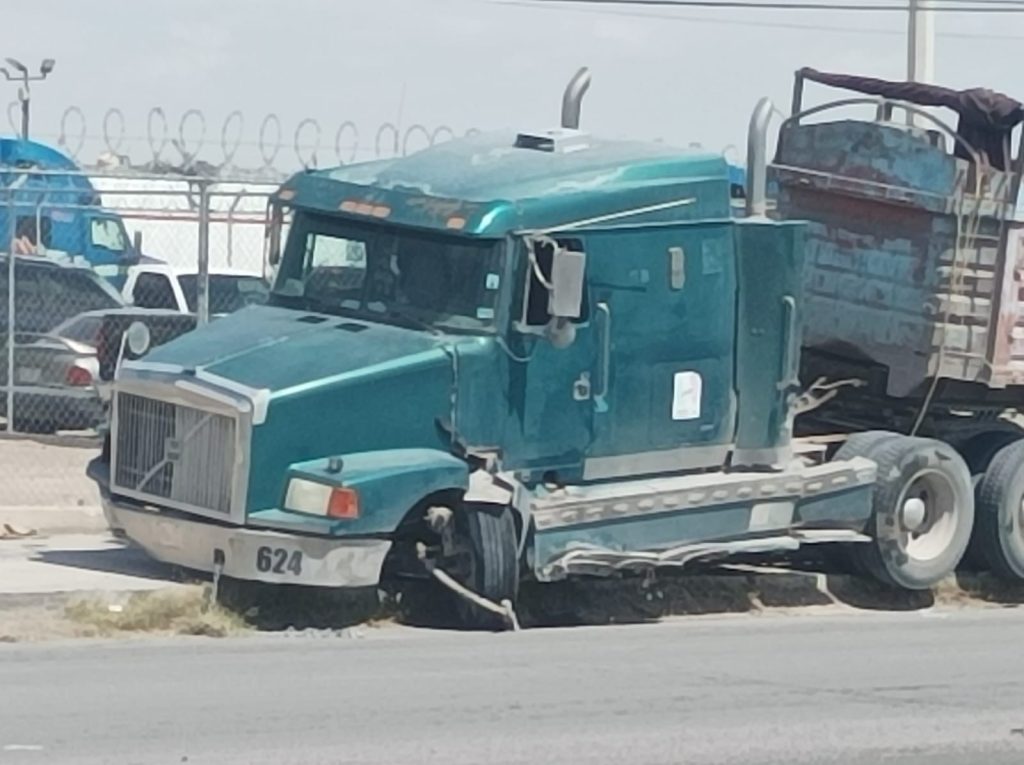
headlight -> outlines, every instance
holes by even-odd
[[[347,520],[355,519],[360,516],[359,496],[355,489],[349,487],[328,485],[301,478],[292,478],[289,482],[284,504],[284,510]]]

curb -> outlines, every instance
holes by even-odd
[[[33,530],[37,535],[106,533],[110,531],[101,506],[81,506],[73,509],[58,507],[0,508],[0,528],[6,523],[19,530]]]

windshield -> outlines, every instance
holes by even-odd
[[[91,222],[91,245],[114,252],[123,252],[128,248],[123,230],[118,220],[107,218],[94,218]]]
[[[209,313],[214,314],[222,314],[231,313],[249,305],[266,303],[269,292],[269,285],[259,276],[210,274],[209,279]],[[178,277],[183,292],[190,311],[195,312],[197,308],[197,274],[186,274]]]
[[[387,319],[418,325],[426,324],[457,330],[477,330],[492,327],[500,278],[500,242],[362,224],[320,216],[306,216],[296,222],[272,292],[279,303],[309,310]]]

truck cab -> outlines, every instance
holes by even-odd
[[[492,624],[498,604],[512,604],[522,577],[547,581],[578,574],[613,574],[687,564],[695,559],[761,550],[788,550],[813,541],[865,544],[880,485],[894,492],[923,474],[894,472],[877,482],[875,462],[853,452],[830,462],[821,447],[792,441],[799,364],[803,224],[734,216],[729,168],[723,156],[590,136],[565,119],[559,130],[476,134],[397,159],[297,174],[275,193],[271,220],[291,219],[287,241],[268,236],[276,274],[267,305],[246,308],[121,365],[115,388],[109,455],[93,463],[111,526],[159,559],[199,570],[266,582],[361,587],[410,576],[430,576],[458,592],[467,624]],[[919,565],[894,551],[879,564],[892,580],[919,588],[948,573],[949,557]],[[953,456],[933,459],[937,482],[961,501],[970,488]],[[900,453],[940,448],[922,441],[900,443]]]
[[[5,239],[13,238],[11,245],[16,254],[43,256],[69,264],[89,266],[118,289],[122,286],[129,267],[139,262],[141,256],[127,234],[123,221],[116,213],[102,208],[98,194],[89,180],[70,159],[51,147],[24,139],[0,139],[0,185],[10,191],[0,201],[0,228]]]

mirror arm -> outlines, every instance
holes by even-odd
[[[537,279],[549,292],[553,289],[553,285],[550,280],[545,277],[539,266],[534,248],[534,242],[540,240],[527,239],[528,257],[533,272]],[[556,246],[553,241],[551,246]]]

